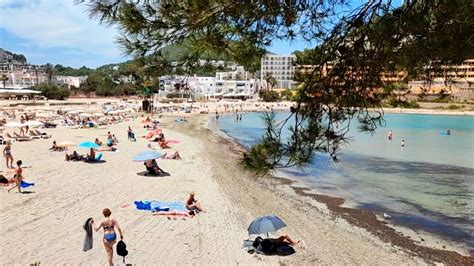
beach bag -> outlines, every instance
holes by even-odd
[[[116,250],[117,254],[118,255],[123,257],[123,263],[125,263],[125,258],[128,254],[128,250],[126,249],[126,245],[121,239],[117,244]]]

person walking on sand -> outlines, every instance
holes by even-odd
[[[104,220],[97,226],[92,219],[92,226],[96,232],[103,228],[104,232],[103,242],[105,250],[107,254],[109,266],[113,266],[113,246],[115,245],[117,237],[115,230],[116,228],[120,235],[120,239],[123,240],[123,236],[122,231],[118,223],[115,219],[111,218],[111,213],[110,209],[106,208],[102,211],[104,216]]]
[[[23,179],[22,172],[22,167],[21,169],[22,162],[23,161],[19,160],[17,162],[17,167],[15,170],[14,181],[15,179],[15,185],[7,191],[9,192],[16,187],[18,188],[19,193],[23,193],[21,191],[21,184]]]
[[[389,130],[388,135],[388,139],[390,142],[393,138],[393,134],[392,130]]]
[[[11,141],[8,141],[6,144],[6,145],[3,150],[3,154],[5,158],[6,162],[6,167],[10,169],[13,169],[13,159],[14,161],[11,151]]]
[[[135,133],[134,135],[133,131],[129,125],[127,132],[129,142],[130,141],[136,141],[135,137]]]

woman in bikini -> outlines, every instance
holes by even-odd
[[[9,140],[3,150],[3,154],[6,160],[6,164],[7,168],[13,169],[13,157],[11,153],[11,143]]]
[[[23,177],[22,174],[22,167],[21,169],[22,162],[23,161],[19,160],[17,162],[17,168],[15,168],[14,181],[15,183],[16,184],[7,191],[9,192],[16,187],[18,188],[19,193],[23,193],[21,191],[21,185]]]
[[[102,228],[104,229],[104,234],[103,241],[104,245],[108,258],[109,266],[113,265],[113,247],[116,242],[117,236],[114,228],[118,228],[117,229],[120,235],[120,238],[122,241],[123,237],[122,231],[118,223],[114,218],[110,218],[111,213],[110,209],[106,208],[102,212],[105,218],[97,227],[93,219],[92,221],[92,226],[96,232]]]

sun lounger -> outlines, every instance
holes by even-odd
[[[26,135],[22,136],[15,132],[13,133],[15,138],[18,139],[23,139],[27,141],[33,140],[32,139],[32,138]]]
[[[12,142],[16,142],[16,139],[14,139],[4,135],[1,135],[0,137],[3,139],[4,143],[8,142],[8,141]]]
[[[31,130],[29,132],[31,136],[31,137],[39,139],[47,139],[51,137],[52,136],[48,135],[45,133],[47,135],[42,135],[37,133],[37,131]]]
[[[19,136],[21,137],[16,137],[16,136],[14,137],[12,136],[8,133],[6,133],[7,137],[11,139],[13,139],[17,141],[26,141],[31,140],[26,138]]]
[[[38,130],[34,130],[35,134],[38,134],[36,135],[41,136],[41,138],[47,139],[52,137],[52,135],[45,133],[47,132],[42,132]]]
[[[31,138],[36,139],[42,139],[42,137],[38,135],[36,135],[33,131],[29,131],[29,134]]]

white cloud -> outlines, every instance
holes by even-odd
[[[120,51],[114,41],[117,35],[117,31],[112,28],[105,28],[104,26],[98,25],[97,21],[90,20],[86,12],[84,5],[75,5],[72,0],[28,0],[24,1],[14,0],[0,0],[0,27],[17,36],[30,42],[28,45],[35,46],[39,48],[65,48],[73,50],[79,54],[83,53],[99,55],[108,58],[119,57]]]

